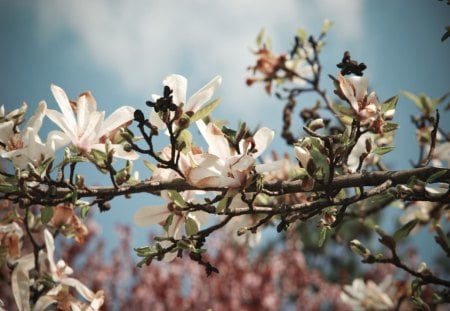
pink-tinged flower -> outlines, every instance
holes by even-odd
[[[255,165],[255,160],[259,155],[263,153],[272,140],[274,135],[273,131],[267,128],[261,128],[255,134],[252,141],[244,140],[240,142],[240,153],[231,148],[223,132],[217,126],[212,123],[205,125],[203,121],[199,121],[197,124],[200,131],[209,146],[208,153],[204,153],[191,157],[191,165],[187,170],[185,176],[188,182],[199,187],[224,187],[237,188],[244,184],[250,172],[255,168],[256,172],[261,173],[281,167],[281,162]]]
[[[382,128],[385,123],[381,114],[381,106],[374,91],[368,94],[367,90],[368,86],[368,81],[366,77],[353,76],[349,78],[345,78],[339,73],[338,77],[339,87],[336,93],[343,99],[347,101],[351,106],[361,124],[372,128],[378,133],[382,133]],[[392,116],[392,112],[389,112],[388,116]]]
[[[21,227],[16,223],[15,222],[8,224],[4,225],[0,225],[0,245],[2,248],[6,248],[6,253],[7,259],[16,259],[20,257],[22,243],[21,239],[23,235],[23,231]]]
[[[183,111],[184,113],[197,111],[207,102],[211,99],[215,91],[221,85],[221,77],[217,76],[215,77],[186,101],[187,87],[187,78],[177,74],[173,74],[166,77],[163,81],[163,85],[169,87],[173,92],[173,103],[177,106],[183,105]],[[152,108],[150,115],[150,119],[151,124],[163,130],[166,126],[158,113]],[[153,100],[156,101],[162,96],[156,95],[152,95]]]
[[[81,154],[88,153],[93,149],[105,151],[105,142],[111,138],[118,129],[125,126],[134,119],[134,113],[135,109],[129,106],[120,107],[112,113],[108,118],[104,119],[105,115],[104,111],[97,111],[96,101],[90,92],[81,93],[73,107],[63,89],[55,85],[51,85],[52,92],[62,112],[52,110],[48,110],[47,115],[52,121],[62,129],[66,144],[71,142]],[[138,155],[133,151],[125,151],[122,145],[113,143],[110,145],[115,157],[131,160],[137,159]]]
[[[39,254],[39,260],[40,270],[46,272],[55,284],[55,287],[51,289],[44,295],[39,298],[33,307],[33,311],[43,311],[53,304],[68,306],[73,310],[99,310],[104,300],[103,291],[93,292],[78,280],[68,276],[74,272],[63,260],[59,260],[55,264],[54,253],[55,248],[52,234],[45,228],[44,233],[46,252],[41,251]],[[35,266],[34,254],[30,253],[16,261],[16,265],[12,273],[11,282],[14,297],[19,311],[26,311],[31,310],[30,303],[30,295],[29,286],[36,281],[31,279],[29,273]],[[67,292],[69,288],[74,288],[78,294],[89,303],[79,301]],[[46,258],[48,262],[47,269],[44,264]]]
[[[27,167],[28,163],[38,166],[43,161],[54,156],[55,150],[62,146],[64,143],[64,138],[55,131],[50,132],[45,143],[42,142],[38,134],[42,124],[43,117],[45,116],[47,108],[46,104],[43,100],[39,104],[35,113],[27,123],[22,131],[17,134],[14,128],[16,126],[12,120],[0,123],[0,157],[11,159],[16,167],[23,169]]]
[[[135,213],[134,218],[135,223],[140,226],[148,226],[156,224],[160,224],[166,228],[167,236],[176,239],[181,239],[183,234],[182,230],[188,221],[193,221],[198,228],[207,222],[209,217],[208,213],[201,211],[190,212],[184,211],[180,204],[187,202],[193,202],[195,199],[195,191],[185,191],[179,194],[184,202],[174,202],[170,196],[168,191],[161,191],[161,197],[165,199],[167,203],[162,205],[156,206],[143,207]],[[163,261],[172,261],[176,256],[176,252],[165,254]],[[162,241],[160,243],[162,247],[167,247],[172,243],[168,241]],[[171,223],[166,223],[168,221]]]
[[[62,304],[63,303],[59,298],[58,294],[65,291],[71,287],[77,291],[79,295],[89,302],[89,306],[91,310],[98,310],[103,303],[104,298],[103,295],[103,290],[96,293],[93,292],[78,280],[68,276],[73,273],[73,269],[67,265],[64,261],[60,259],[55,264],[54,253],[55,249],[53,236],[48,230],[44,230],[45,243],[46,247],[47,258],[49,266],[49,274],[52,279],[57,285],[37,301],[33,310],[45,310],[50,305],[54,303]],[[70,300],[66,302],[74,309],[78,307],[80,303],[72,298],[72,296],[63,296]]]
[[[361,279],[355,279],[351,285],[345,285],[340,297],[342,301],[349,305],[354,310],[390,310],[394,308],[395,304],[394,297],[396,292],[396,288],[392,282],[392,277],[388,276],[378,285],[371,280],[365,282]]]

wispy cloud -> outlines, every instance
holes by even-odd
[[[76,46],[87,54],[94,65],[121,79],[125,89],[130,92],[150,92],[159,90],[161,80],[165,75],[175,72],[188,75],[194,88],[201,85],[217,74],[223,75],[222,93],[226,96],[227,105],[233,109],[238,109],[244,116],[251,112],[255,116],[255,106],[248,104],[263,101],[262,91],[249,90],[244,84],[245,68],[254,61],[249,50],[258,31],[263,27],[280,43],[280,48],[285,48],[296,28],[301,26],[307,29],[318,29],[324,17],[336,21],[336,31],[339,35],[341,42],[356,41],[360,39],[362,26],[361,5],[357,0],[338,0],[298,1],[294,0],[266,1],[239,0],[217,1],[120,1],[103,0],[86,2],[80,1],[43,1],[37,7],[42,34],[49,40],[56,36],[69,33],[75,40]],[[259,113],[265,109],[258,109]]]

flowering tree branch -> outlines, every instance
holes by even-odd
[[[52,85],[51,90],[61,111],[48,109],[45,102],[40,103],[34,115],[24,125],[26,106],[7,113],[0,107],[0,156],[10,161],[14,170],[0,170],[1,201],[8,207],[0,219],[0,246],[6,248],[4,259],[10,263],[12,292],[19,310],[43,310],[52,304],[60,308],[100,308],[104,298],[103,290],[93,291],[71,276],[72,270],[63,260],[54,263],[55,236],[64,235],[81,244],[89,234],[83,222],[95,204],[103,211],[114,212],[111,201],[116,197],[144,193],[160,196],[166,201],[163,205],[142,207],[134,215],[135,223],[140,226],[160,224],[163,234],[155,237],[152,245],[134,248],[141,259],[137,266],[149,265],[153,260],[171,261],[187,253],[190,259],[204,267],[208,275],[220,272],[208,257],[207,239],[215,232],[222,230],[237,242],[252,246],[259,242],[261,229],[274,224],[280,233],[318,217],[319,247],[324,244],[328,235],[357,219],[366,220],[394,204],[402,205],[405,215],[416,206],[426,204],[391,236],[375,225],[366,227],[380,235],[380,242],[392,252],[391,257],[374,254],[356,238],[349,243],[351,250],[362,257],[365,263],[391,264],[420,280],[420,285],[432,284],[449,288],[450,282],[424,268],[416,272],[397,252],[397,243],[409,236],[415,227],[431,223],[437,230],[436,244],[448,256],[450,242],[439,222],[445,218],[450,202],[449,136],[441,126],[438,107],[447,96],[434,100],[404,92],[420,108],[421,116],[411,118],[417,129],[420,155],[416,166],[400,170],[391,170],[382,161],[383,155],[393,150],[394,135],[398,125],[393,121],[398,95],[381,102],[375,92],[368,92],[368,79],[364,76],[365,64],[354,60],[347,51],[339,64],[337,77],[330,75],[337,99],[332,101],[321,84],[322,70],[320,55],[330,23],[326,22],[317,39],[300,30],[289,53],[277,55],[271,51],[268,38],[262,33],[258,36],[257,63],[248,68],[253,72],[246,84],[263,83],[268,95],[274,88],[277,99],[288,101],[283,111],[283,136],[293,157],[273,154],[273,159],[259,160],[274,138],[274,131],[264,126],[252,132],[243,122],[235,130],[212,119],[212,112],[220,102],[212,97],[222,80],[216,77],[187,99],[187,78],[173,73],[163,80],[163,96],[154,95],[146,103],[150,113],[129,106],[121,107],[106,118],[90,92],[84,92],[73,102],[60,87]],[[299,137],[292,132],[294,111],[298,100],[305,93],[315,94],[319,100],[312,106],[303,108],[300,113],[304,135]],[[81,162],[89,163],[100,172],[109,176],[110,185],[90,186],[79,173],[78,166]],[[384,309],[393,307],[395,298],[382,292],[389,280],[379,285],[354,280],[354,288],[372,290]],[[46,116],[61,129],[49,132],[45,143],[37,134]],[[152,173],[148,180],[140,180],[132,165],[139,158]],[[342,294],[342,300],[355,306],[366,303],[347,286]],[[23,227],[31,247],[30,254],[20,256]],[[423,303],[420,289],[410,295],[414,301]],[[191,133],[194,126],[200,134],[203,144]],[[399,287],[397,296],[409,294]],[[69,179],[64,177],[68,167]],[[64,154],[56,151],[64,147]]]

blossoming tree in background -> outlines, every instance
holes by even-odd
[[[387,97],[368,90],[370,81],[364,76],[366,65],[355,60],[346,51],[334,74],[324,77],[320,57],[330,22],[325,22],[321,33],[316,37],[299,30],[292,47],[286,54],[276,55],[271,49],[268,37],[262,33],[257,37],[256,64],[250,67],[252,74],[247,80],[248,85],[263,83],[265,91],[284,101],[282,137],[287,143],[285,154],[272,153],[272,160],[266,156],[276,134],[267,126],[251,131],[244,122],[236,127],[214,120],[212,113],[220,100],[212,98],[222,79],[215,77],[187,100],[187,79],[180,75],[170,75],[163,80],[163,96],[154,95],[145,108],[121,107],[106,118],[90,92],[83,93],[72,102],[60,87],[52,85],[51,90],[61,111],[50,110],[43,101],[26,123],[27,105],[8,113],[0,109],[0,156],[10,162],[0,173],[1,202],[0,217],[1,309],[10,309],[13,305],[20,310],[44,310],[52,306],[66,310],[96,310],[100,308],[142,308],[195,309],[201,306],[224,310],[250,308],[271,310],[292,306],[311,308],[328,307],[379,310],[438,307],[450,302],[450,276],[416,260],[401,247],[420,227],[428,226],[435,239],[434,251],[450,258],[449,225],[450,135],[442,126],[442,116],[449,108],[445,103],[447,95],[435,100],[405,92],[405,96],[418,106],[420,114],[411,119],[416,127],[420,159],[410,167],[388,168],[383,161],[383,156],[394,149],[394,135],[398,125],[393,121],[398,97]],[[161,226],[163,234],[153,237],[152,245],[135,248],[135,252],[141,259],[136,267],[115,256],[111,264],[99,259],[102,253],[89,251],[86,246],[92,243],[92,207],[114,214],[114,198],[141,193],[165,198],[163,205],[142,207],[135,215],[135,224],[142,226]],[[349,249],[373,268],[362,278],[351,279],[351,262],[330,263],[320,269],[308,269],[304,256],[325,249],[328,242],[335,243],[334,249]],[[261,231],[266,227],[275,227],[284,240],[282,250],[267,248],[264,254],[250,260],[247,249],[259,244]],[[93,186],[77,169],[80,162],[88,163],[109,177],[109,185]],[[382,215],[393,205],[402,209],[397,231],[383,230]],[[306,93],[317,95],[317,103],[300,108],[300,120],[294,120],[298,99]],[[74,245],[61,247],[64,260],[54,260],[56,236],[76,240]],[[135,161],[142,161],[151,172],[150,179],[142,180],[131,171]],[[38,134],[43,122],[52,122],[61,129],[48,133],[45,143]],[[154,261],[170,261],[173,268],[166,272],[157,264],[153,271],[146,268]],[[202,282],[210,282],[209,290],[216,295],[215,302],[203,295]],[[334,84],[334,96],[322,87],[323,80],[330,78]],[[126,233],[117,253],[128,250]],[[366,243],[372,233],[378,236],[378,243]],[[223,237],[223,245],[211,238],[216,233]],[[82,256],[90,258],[84,265],[76,262]],[[110,276],[109,282],[98,276],[102,273]],[[120,275],[129,275],[127,281],[120,282]],[[190,260],[181,264],[178,257],[186,257]],[[121,292],[120,283],[131,291]]]

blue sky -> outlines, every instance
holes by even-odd
[[[263,28],[273,39],[274,51],[283,52],[289,48],[297,28],[301,27],[314,34],[319,31],[323,20],[327,18],[335,23],[329,35],[323,57],[324,73],[337,75],[335,64],[340,61],[344,51],[349,50],[353,57],[367,64],[366,76],[382,101],[404,90],[416,93],[424,92],[435,98],[449,91],[450,53],[450,42],[441,43],[440,39],[449,20],[450,8],[442,2],[414,0],[392,1],[324,0],[320,1],[294,0],[264,1],[240,0],[214,1],[199,0],[189,1],[113,1],[109,0],[95,1],[38,1],[4,0],[0,2],[0,104],[10,110],[26,101],[32,112],[40,100],[46,100],[51,109],[57,107],[50,93],[50,84],[54,83],[64,88],[72,99],[85,90],[91,90],[97,100],[99,109],[109,112],[124,104],[146,109],[144,103],[152,93],[162,93],[161,81],[169,73],[185,74],[189,81],[189,96],[218,73],[224,79],[218,94],[223,101],[215,113],[215,117],[230,120],[232,126],[245,119],[250,126],[266,125],[280,133],[282,104],[273,97],[267,97],[260,86],[249,88],[245,86],[246,67],[255,61],[250,52],[258,32]],[[397,147],[389,161],[398,168],[407,168],[409,159],[416,160],[413,128],[409,126],[410,115],[417,112],[413,104],[401,97],[395,119],[401,124],[396,143]],[[108,231],[114,221],[131,223],[134,210],[141,204],[153,204],[155,199],[145,197],[132,204],[122,199],[113,205],[114,211],[96,218]],[[279,150],[285,148],[280,139],[274,146]],[[324,77],[323,85],[328,86],[331,94],[331,83]],[[441,121],[449,128],[448,115]],[[137,234],[141,236],[147,231],[138,229]]]

